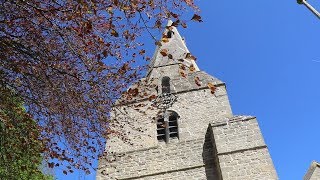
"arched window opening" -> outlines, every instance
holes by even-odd
[[[163,117],[158,119],[157,124],[157,140],[159,141],[163,141],[167,143],[168,143],[170,139],[176,138],[180,138],[179,137],[178,120],[179,116],[176,112],[170,111],[165,113],[168,113],[168,116]]]
[[[170,91],[170,78],[166,76],[162,78],[162,85],[161,83],[162,87],[162,93],[170,93],[171,89]]]

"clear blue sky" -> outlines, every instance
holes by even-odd
[[[320,35],[320,21],[303,6],[297,4],[295,0],[268,0],[262,1],[252,0],[234,1],[226,0],[220,1],[202,0],[196,2],[200,6],[203,23],[191,23],[187,29],[179,29],[181,35],[185,37],[189,50],[198,58],[197,62],[200,69],[226,82],[230,101],[234,114],[253,115],[257,117],[264,137],[272,157],[277,172],[281,180],[300,180],[306,172],[312,160],[320,161],[320,101]],[[94,179],[94,175],[83,177],[77,173],[70,176],[56,174],[57,179]],[[144,42],[148,47],[148,54],[152,55],[155,47],[153,42]],[[320,10],[320,2],[315,0],[308,1]]]

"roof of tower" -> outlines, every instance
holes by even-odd
[[[318,168],[318,173],[320,170],[320,163],[319,163],[315,161],[313,161],[310,166],[307,172],[304,177],[304,180],[308,180],[312,178],[316,178],[319,176],[316,176],[320,173],[317,174],[314,174],[314,173]]]
[[[179,93],[197,90],[210,89],[212,85],[216,87],[225,86],[224,82],[215,77],[210,75],[203,71],[200,71],[188,49],[183,39],[178,32],[176,27],[172,26],[172,21],[169,21],[161,40],[161,45],[157,45],[156,49],[148,70],[147,76],[139,81],[134,83],[128,88],[128,92],[123,94],[123,96],[118,100],[116,104],[120,105],[128,103],[132,103],[144,100],[148,100],[152,95],[152,97],[161,93],[160,89],[163,77],[169,77],[170,79],[171,93]],[[134,97],[130,97],[129,93],[134,91]],[[173,31],[170,38],[168,31]],[[145,94],[150,95],[150,97],[145,95]],[[221,92],[217,92],[216,95],[220,93]]]
[[[186,45],[184,38],[183,39],[175,26],[172,26],[172,22],[173,21],[169,20],[161,39],[157,45],[156,49],[151,62],[149,66],[148,73],[154,68],[179,63],[184,64],[189,67],[192,64],[195,68],[196,71],[199,71],[199,69],[195,62],[194,58],[190,53]]]

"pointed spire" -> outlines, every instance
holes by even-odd
[[[166,28],[164,31],[162,38],[157,44],[156,50],[154,54],[151,62],[149,68],[149,73],[154,68],[156,68],[160,66],[164,66],[172,64],[182,63],[186,65],[186,66],[190,66],[192,65],[194,66],[196,71],[199,71],[199,69],[195,62],[191,57],[190,59],[190,52],[187,47],[184,40],[179,33],[176,27],[172,25],[173,21],[169,20]]]

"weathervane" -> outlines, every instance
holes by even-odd
[[[306,1],[308,0],[297,0],[297,1],[298,4],[302,4],[306,6],[310,11],[320,19],[320,13],[312,6]]]

